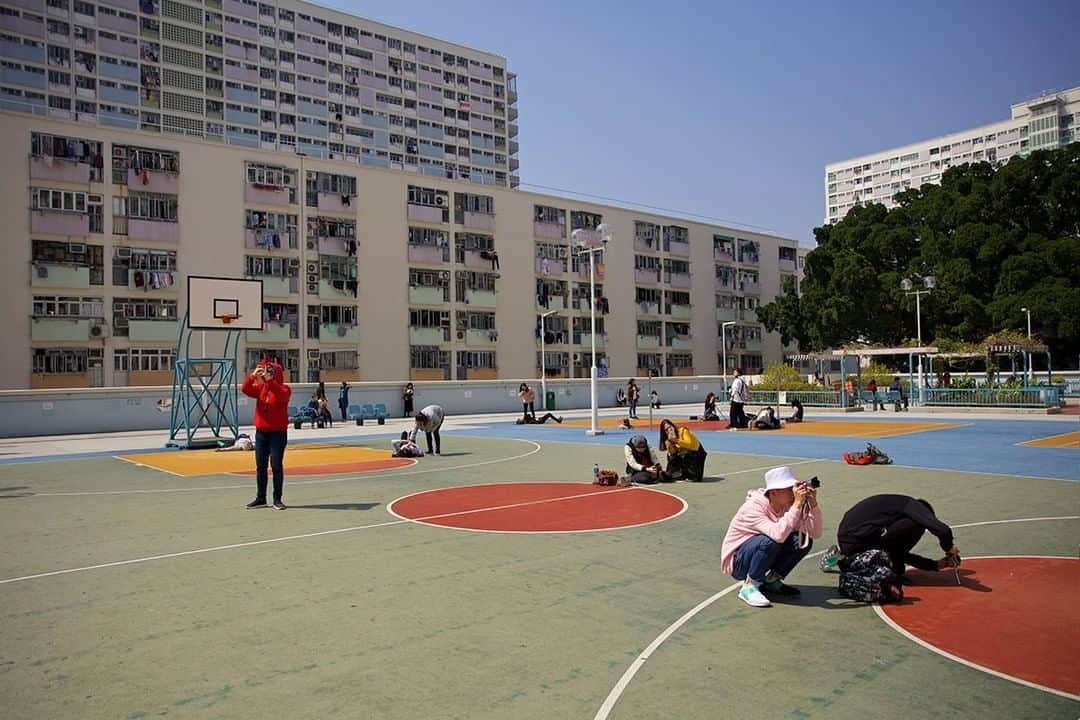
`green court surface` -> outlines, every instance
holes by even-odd
[[[1032,555],[1078,558],[1080,484],[1057,480],[897,467],[853,467],[834,461],[714,452],[709,456],[706,482],[665,485],[660,489],[685,501],[686,510],[658,522],[620,529],[553,533],[478,532],[414,523],[387,511],[393,500],[421,491],[491,483],[588,483],[593,462],[622,470],[621,447],[572,442],[464,437],[444,432],[444,456],[422,458],[416,466],[359,474],[286,478],[287,512],[242,509],[253,496],[253,479],[232,474],[179,477],[108,456],[0,466],[0,705],[3,718],[461,718],[747,718],[1078,718],[1077,688],[1056,692],[1013,682],[938,654],[893,630],[869,606],[844,600],[835,592],[836,576],[819,572],[816,557],[803,562],[789,580],[803,589],[802,599],[761,610],[739,602],[719,566],[720,543],[732,514],[769,467],[790,462],[801,477],[818,476],[826,529],[814,552],[832,543],[841,513],[867,494],[896,492],[925,497],[955,530],[960,551],[969,556]],[[480,506],[450,514],[473,517],[508,511],[562,520],[582,507],[564,497]],[[1050,576],[1030,593],[1056,593],[1074,609],[1080,606],[1080,586]],[[589,510],[603,526],[610,496],[589,492]],[[941,552],[927,535],[918,551],[936,558]],[[988,617],[986,635],[972,642],[993,643],[996,618]],[[356,440],[356,446],[386,448],[387,440]]]

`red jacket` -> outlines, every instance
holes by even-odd
[[[288,406],[291,396],[291,388],[283,382],[284,375],[282,367],[275,362],[268,366],[274,369],[274,377],[260,385],[256,381],[254,375],[249,375],[245,380],[241,389],[244,394],[255,399],[254,424],[257,430],[271,432],[287,430],[289,423]]]

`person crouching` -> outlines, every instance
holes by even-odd
[[[672,482],[670,475],[663,469],[649,445],[646,437],[642,435],[634,435],[623,449],[626,462],[626,472],[634,484],[654,484],[660,482]]]
[[[796,478],[790,467],[785,466],[772,469],[765,473],[765,488],[751,490],[729,525],[722,547],[721,561],[723,571],[743,583],[738,595],[739,599],[754,607],[767,607],[771,605],[768,595],[783,596],[797,596],[801,591],[782,582],[811,549],[813,539],[821,538],[822,530],[822,514],[816,498],[816,489]]]

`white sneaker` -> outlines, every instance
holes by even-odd
[[[751,584],[744,583],[738,594],[739,599],[751,606],[761,608],[771,606],[771,602],[760,592],[758,588]]]

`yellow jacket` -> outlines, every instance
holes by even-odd
[[[676,442],[669,441],[665,444],[668,453],[694,452],[700,449],[701,445],[699,441],[689,428],[685,427],[677,427],[678,432]]]

